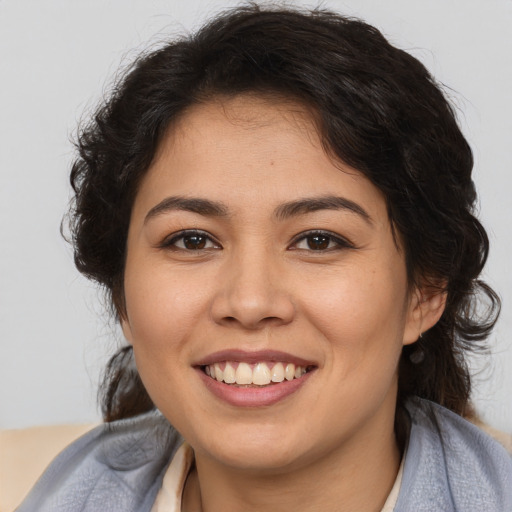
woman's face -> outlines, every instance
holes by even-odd
[[[311,118],[299,105],[242,96],[192,107],[163,139],[156,158],[140,186],[133,209],[129,231],[125,277],[126,313],[122,328],[133,347],[140,375],[155,404],[201,456],[238,468],[278,470],[303,465],[329,454],[370,443],[392,431],[397,389],[397,365],[403,344],[413,342],[420,332],[413,293],[409,293],[404,258],[393,237],[383,195],[361,173],[326,156]]]

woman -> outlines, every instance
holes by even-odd
[[[459,416],[469,413],[470,378],[464,354],[482,344],[495,322],[499,302],[494,292],[478,279],[489,251],[486,233],[473,214],[472,154],[441,91],[418,60],[391,46],[375,28],[322,10],[310,13],[253,6],[226,12],[189,38],[174,42],[140,59],[80,136],[71,180],[76,196],[71,221],[78,270],[105,286],[128,343],[110,362],[105,379],[103,408],[106,424],[77,441],[55,460],[19,511],[130,510],[136,511],[297,510],[411,511],[418,510],[502,511],[512,509],[512,462],[503,449]],[[473,314],[482,297],[490,303],[486,316]]]

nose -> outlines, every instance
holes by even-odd
[[[295,307],[290,293],[287,289],[282,270],[270,255],[247,251],[226,263],[223,270],[221,279],[222,283],[217,292],[212,303],[211,312],[214,321],[223,325],[235,325],[250,330],[262,329],[270,325],[276,326],[289,324],[295,316]]]

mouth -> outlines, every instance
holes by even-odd
[[[300,365],[284,361],[260,361],[255,363],[251,363],[235,361],[223,361],[201,366],[201,370],[210,378],[228,385],[236,387],[251,387],[255,388],[275,385],[287,381],[291,381],[302,378],[305,374],[311,372],[316,367],[312,365]]]
[[[212,354],[194,366],[207,389],[218,398],[232,406],[243,407],[252,407],[271,406],[300,390],[319,367],[314,363],[282,352],[268,351],[249,352],[238,350],[228,350]]]

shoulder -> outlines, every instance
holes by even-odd
[[[439,405],[425,400],[416,398],[409,401],[407,406],[411,419],[411,428],[404,468],[404,476],[396,511],[416,510],[416,512],[441,510],[446,511],[462,510],[466,512],[501,512],[505,510],[512,510],[512,459],[502,446],[478,428],[454,413]]]
[[[70,445],[53,461],[19,508],[18,512],[69,512],[76,511],[85,512],[101,510],[116,511],[138,511],[149,510],[160,487],[164,472],[174,453],[183,441],[179,435],[158,411],[153,411],[137,417],[102,425],[94,429]]]

